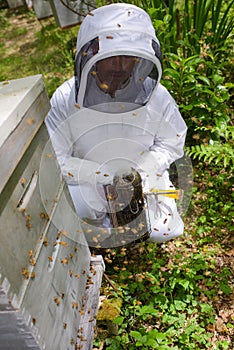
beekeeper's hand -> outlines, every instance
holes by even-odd
[[[74,157],[70,157],[65,160],[61,166],[62,172],[65,179],[68,184],[74,185],[79,184],[79,185],[86,184],[90,184],[94,186],[100,185],[104,185],[113,183],[113,175],[110,168],[106,164],[101,165],[97,162]]]

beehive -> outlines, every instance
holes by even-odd
[[[0,165],[1,169],[0,186],[0,342],[0,350],[20,350],[33,349],[62,350],[75,348],[77,332],[80,324],[81,310],[87,297],[86,283],[90,270],[90,252],[79,226],[67,188],[62,178],[49,138],[46,128],[43,122],[50,106],[41,75],[0,83],[0,103],[1,107],[0,122]]]

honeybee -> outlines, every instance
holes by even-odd
[[[61,258],[61,263],[64,265],[68,264],[69,260],[66,258],[62,259]]]
[[[46,248],[48,245],[48,238],[46,236],[43,241],[43,244]]]
[[[76,302],[72,302],[72,308],[75,309],[73,308],[78,309],[78,303]]]
[[[53,257],[51,256],[49,256],[48,259],[50,262],[53,262]]]
[[[25,178],[22,178],[20,182],[23,187],[24,187],[27,181]]]
[[[41,212],[40,215],[41,219],[48,219],[48,214],[43,212]]]
[[[113,39],[113,36],[109,35],[105,37],[107,38],[105,39]]]
[[[34,258],[31,258],[30,260],[30,264],[33,266],[35,266],[36,262]]]
[[[100,84],[101,89],[106,90],[110,89],[109,88],[108,84],[104,83]]]
[[[74,106],[79,109],[80,109],[80,105],[77,103],[75,103]]]
[[[60,304],[60,300],[56,295],[54,298],[54,301],[58,307]]]
[[[66,247],[70,245],[66,242],[62,241],[59,242],[60,245]]]
[[[64,331],[67,327],[67,323],[64,322],[63,325]]]
[[[26,268],[22,268],[22,275],[27,279],[29,279],[30,274]]]
[[[29,252],[29,256],[32,257],[34,254],[33,250],[30,250]]]
[[[32,278],[30,279],[34,279],[36,277],[36,273],[34,272],[32,272],[30,277]]]

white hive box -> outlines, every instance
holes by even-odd
[[[38,19],[41,19],[46,18],[53,15],[53,13],[50,4],[49,0],[33,0],[32,2],[33,8],[35,12]]]
[[[22,6],[24,6],[25,5],[25,1],[23,0],[7,0],[7,1],[9,8],[16,8]]]
[[[76,25],[81,23],[84,17],[92,10],[96,7],[96,5],[94,0],[86,2],[87,1],[80,0],[76,1],[68,0],[63,1],[59,0],[49,0],[52,8],[53,13],[57,23],[61,28],[65,28]]]
[[[0,83],[0,129],[1,133],[0,156],[0,166],[1,170],[0,183],[0,339],[0,350],[25,350],[29,349],[66,350],[74,349],[80,321],[80,311],[84,306],[87,290],[86,282],[90,271],[90,252],[82,232],[78,234],[77,230],[79,225],[65,184],[63,180],[43,121],[50,107],[49,101],[41,75],[30,77],[12,81]]]

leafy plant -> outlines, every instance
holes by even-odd
[[[220,130],[217,126],[210,131],[219,136],[219,141],[214,141],[210,139],[208,144],[201,144],[193,146],[187,148],[188,154],[194,158],[198,158],[199,160],[203,159],[204,161],[209,163],[213,162],[215,164],[221,164],[225,168],[230,167],[231,169],[234,165],[234,126],[227,126],[220,136]]]
[[[209,46],[213,53],[218,51],[225,43],[231,34],[234,26],[233,11],[233,0],[224,3],[222,0],[207,0],[189,1],[190,0],[181,1],[171,0],[167,1],[168,6],[166,6],[164,1],[145,1],[133,2],[140,3],[150,14],[157,33],[164,46],[165,52],[181,53],[185,58],[196,54],[200,54],[201,50],[201,41]]]

